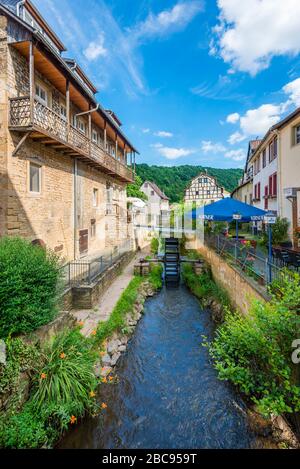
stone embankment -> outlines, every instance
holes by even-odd
[[[101,360],[95,365],[95,376],[104,378],[114,371],[114,368],[122,354],[127,350],[127,345],[135,330],[135,329],[142,317],[145,302],[146,298],[154,296],[156,292],[149,282],[147,280],[141,284],[140,290],[132,311],[127,314],[126,319],[126,326],[122,332],[114,333],[111,337],[102,344]]]

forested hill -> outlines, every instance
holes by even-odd
[[[219,185],[223,187],[230,192],[238,185],[238,180],[242,177],[243,171],[242,169],[224,169],[187,165],[170,167],[158,166],[150,166],[146,164],[141,164],[136,166],[137,175],[141,177],[142,181],[148,180],[156,183],[165,193],[169,197],[171,202],[178,202],[182,200],[184,195],[184,192],[190,181],[200,173],[207,171],[208,174],[216,178]]]

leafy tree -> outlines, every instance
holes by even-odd
[[[241,169],[224,169],[187,165],[170,167],[154,166],[150,166],[146,164],[141,164],[136,166],[137,175],[141,178],[142,182],[149,180],[155,182],[165,193],[170,199],[171,203],[178,202],[183,200],[185,190],[193,178],[195,178],[199,173],[207,171],[208,175],[215,177],[219,185],[223,187],[230,192],[238,185],[238,181],[241,177],[243,172]]]
[[[135,181],[133,184],[129,184],[127,187],[127,196],[130,197],[138,198],[146,201],[148,199],[147,198],[146,194],[141,191],[140,189],[143,183],[142,179],[138,176],[135,177]]]

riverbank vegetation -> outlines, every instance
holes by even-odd
[[[193,264],[188,264],[188,263],[184,265],[182,271],[182,278],[186,285],[197,298],[203,303],[207,302],[208,299],[212,299],[219,303],[223,308],[228,307],[230,304],[229,298],[225,290],[215,283],[210,270],[206,265],[199,276],[194,271]],[[196,252],[194,255],[192,254],[189,255],[197,259],[198,254]]]
[[[132,312],[138,297],[140,288],[145,281],[149,281],[154,290],[158,290],[162,285],[162,267],[159,265],[152,265],[151,267],[149,276],[145,277],[135,276],[121,296],[114,309],[109,319],[105,322],[101,322],[98,326],[96,334],[96,339],[100,344],[115,332],[123,332],[126,327],[126,318],[127,314]]]
[[[92,341],[83,337],[77,329],[58,334],[51,343],[43,345],[26,344],[25,340],[17,339],[7,339],[7,366],[0,365],[0,395],[6,397],[10,403],[0,415],[0,446],[6,448],[30,448],[51,447],[61,434],[69,425],[74,423],[86,413],[95,411],[94,392],[97,382],[93,370],[95,359]],[[22,381],[27,389],[22,388]]]
[[[5,268],[6,279],[14,279],[18,282],[25,282],[24,271],[30,272],[31,266],[26,266],[31,260],[40,276],[37,288],[30,287],[25,297],[25,287],[20,285],[11,301],[2,288],[1,293],[10,309],[14,303],[18,308],[18,315],[13,319],[20,318],[21,326],[16,327],[13,321],[8,328],[5,321],[6,309],[1,310],[2,331],[6,352],[6,361],[0,364],[0,448],[51,448],[64,432],[86,414],[96,414],[102,411],[96,404],[96,388],[100,384],[95,373],[95,366],[99,359],[99,350],[103,341],[117,331],[125,327],[125,318],[132,310],[143,284],[147,281],[155,291],[161,287],[162,269],[160,265],[153,265],[147,278],[136,276],[122,295],[108,321],[100,324],[97,330],[90,338],[86,338],[80,333],[81,323],[76,328],[58,333],[47,343],[41,343],[32,332],[41,324],[49,322],[56,316],[58,309],[57,281],[59,284],[60,276],[56,258],[41,249],[19,240],[1,243],[0,261]],[[27,263],[15,266],[18,261],[18,251],[21,257],[26,254]],[[29,320],[36,311],[38,319],[30,325]],[[31,332],[16,338],[16,332]],[[41,295],[44,284],[46,293]],[[37,312],[41,305],[41,316]],[[25,302],[21,309],[21,301]],[[45,305],[41,304],[44,297]]]
[[[257,405],[258,410],[265,416],[291,414],[300,411],[300,394],[299,377],[297,378],[296,367],[292,362],[292,344],[294,340],[299,338],[297,334],[300,329],[300,276],[296,273],[293,279],[289,276],[284,277],[281,286],[281,290],[274,295],[271,302],[265,304],[254,300],[250,313],[246,315],[228,312],[224,324],[218,329],[215,340],[209,345],[210,354],[214,360],[220,379],[229,381],[239,388],[241,392]]]

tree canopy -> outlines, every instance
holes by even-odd
[[[136,166],[137,177],[138,175],[143,182],[147,180],[154,182],[161,188],[170,199],[171,203],[179,202],[183,199],[185,190],[192,179],[202,172],[207,171],[207,174],[216,178],[218,184],[230,192],[238,185],[238,181],[242,177],[243,171],[242,169],[226,169],[197,166],[187,165],[170,167],[156,166],[150,166],[146,164],[141,164]]]

